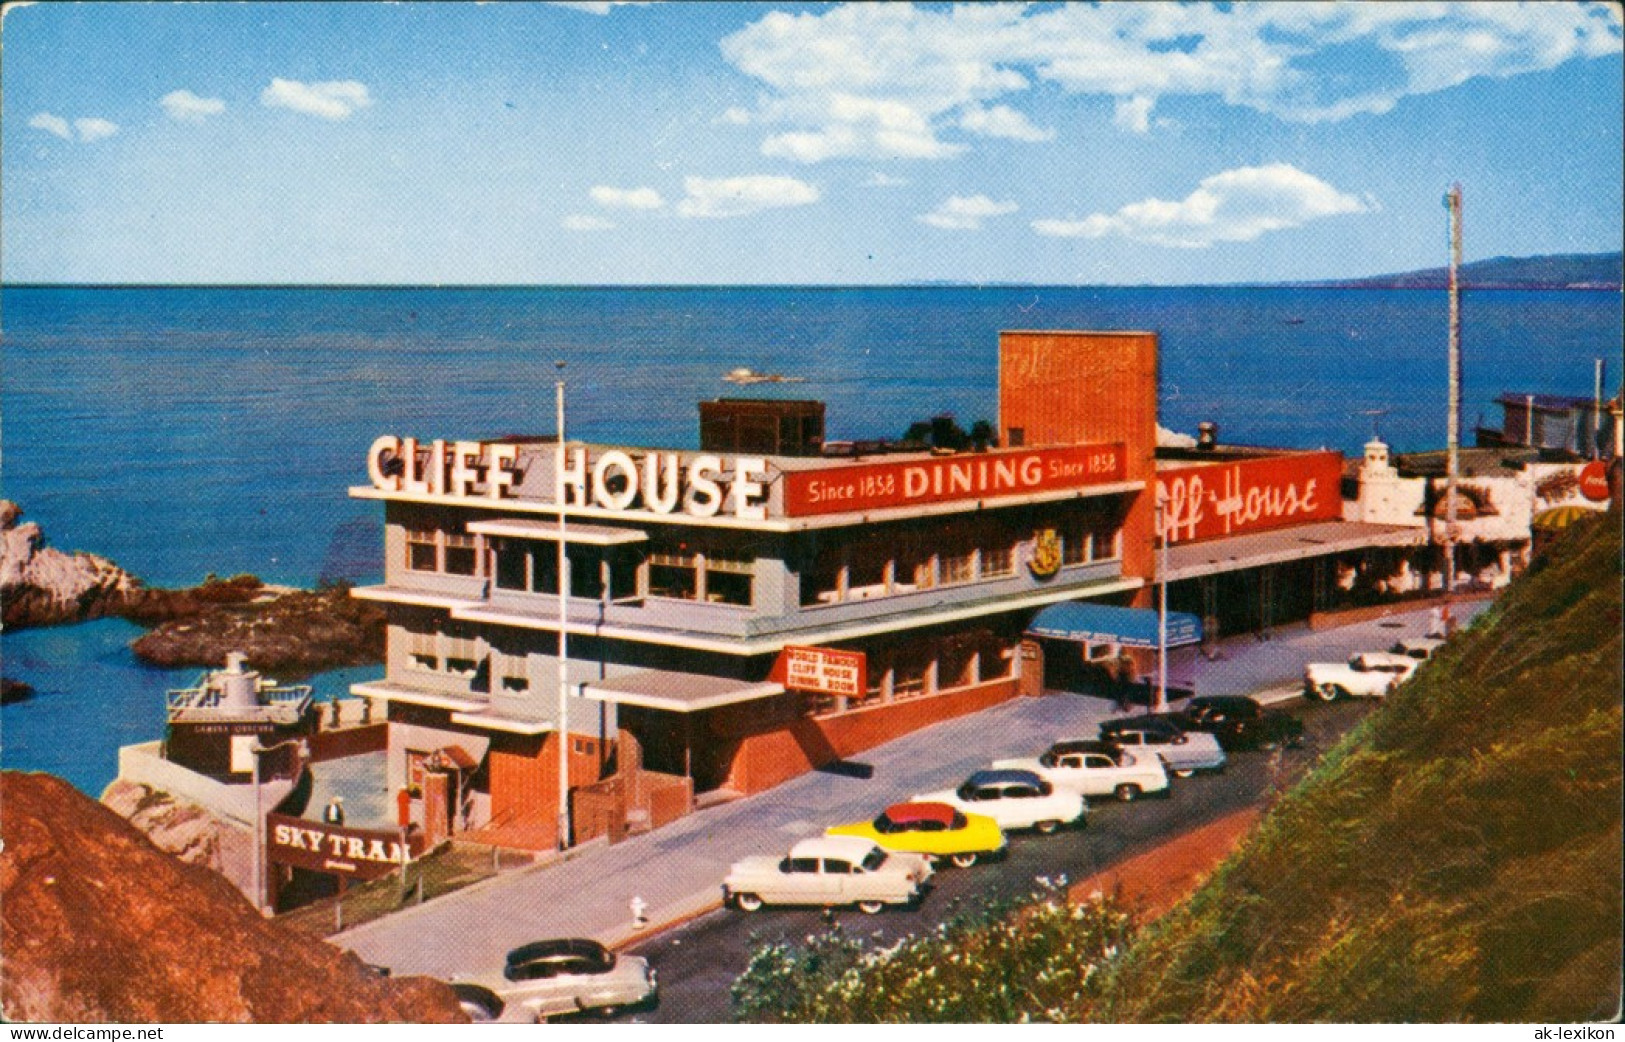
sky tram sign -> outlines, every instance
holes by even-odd
[[[410,849],[402,841],[402,830],[373,830],[343,827],[274,813],[267,816],[267,861],[347,878],[369,880],[388,875],[410,859]]]

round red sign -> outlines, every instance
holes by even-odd
[[[1610,492],[1606,465],[1602,462],[1594,460],[1583,467],[1579,476],[1580,490],[1585,497],[1595,502],[1609,499]]]

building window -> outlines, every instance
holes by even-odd
[[[410,633],[408,637],[408,653],[411,664],[416,669],[433,672],[438,672],[441,668],[436,634]]]
[[[519,591],[526,591],[529,585],[528,572],[529,552],[523,544],[503,543],[498,546],[495,555],[496,565],[495,583],[498,588]]]
[[[981,552],[981,578],[986,579],[1010,575],[1014,573],[1014,550],[1012,546],[1006,545],[1001,547],[983,548]]]
[[[448,532],[445,537],[445,570],[448,574],[471,576],[477,574],[477,554],[478,550],[476,537],[469,534]]]
[[[431,572],[439,570],[438,558],[437,531],[432,529],[427,530],[409,529],[406,534],[407,544],[407,563],[410,570]]]
[[[516,693],[528,692],[530,686],[528,677],[509,675],[503,677],[501,683],[502,691]]]
[[[651,596],[690,600],[696,600],[699,595],[699,576],[696,555],[688,553],[651,553],[648,558],[649,566],[649,592]]]
[[[976,578],[976,552],[971,552],[953,555],[941,555],[940,562],[941,581],[944,585],[971,582]]]
[[[452,637],[442,636],[442,646],[445,651],[445,671],[450,674],[465,677],[473,677],[478,670],[479,656],[476,639],[467,637]]]
[[[705,556],[703,564],[706,599],[713,602],[749,606],[752,602],[752,581],[755,565],[754,558],[739,554],[711,554]]]
[[[1062,555],[1061,562],[1063,566],[1069,566],[1085,564],[1093,560],[1093,537],[1091,533],[1080,530],[1067,534],[1062,540]]]
[[[1023,447],[1025,444],[1025,429],[1020,427],[1011,427],[1007,429],[1007,443],[1009,447]]]

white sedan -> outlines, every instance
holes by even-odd
[[[977,771],[956,789],[914,796],[910,802],[931,802],[946,803],[963,811],[993,818],[1003,830],[1032,829],[1048,834],[1067,824],[1083,825],[1087,807],[1081,795],[1070,789],[1058,788],[1029,770],[993,770]]]
[[[1412,675],[1420,664],[1420,660],[1409,655],[1389,652],[1366,652],[1353,654],[1347,663],[1310,663],[1305,667],[1304,692],[1306,697],[1328,702],[1347,697],[1384,698]]]
[[[1128,802],[1146,794],[1166,793],[1169,787],[1168,775],[1160,758],[1153,753],[1136,754],[1105,741],[1078,740],[1058,743],[1036,759],[996,761],[994,767],[1032,771],[1059,789],[1071,790],[1083,796],[1115,796],[1119,801]]]
[[[796,843],[787,857],[756,856],[734,863],[723,884],[724,901],[746,912],[759,910],[764,904],[833,905],[855,904],[863,913],[877,913],[886,905],[909,904],[918,900],[934,871],[924,855],[885,851],[871,840],[853,836],[825,836]]]

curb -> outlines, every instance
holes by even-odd
[[[608,948],[618,951],[629,948],[689,923],[723,907],[723,902],[718,894],[719,887],[712,887],[674,903],[668,910],[661,913],[665,917],[657,921],[652,917],[643,928],[623,926],[599,933],[594,937]]]

